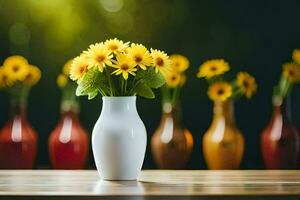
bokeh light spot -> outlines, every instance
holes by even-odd
[[[12,25],[9,30],[9,34],[10,42],[15,45],[28,45],[30,38],[30,31],[28,27],[25,24],[21,23],[16,23]]]
[[[123,2],[124,4],[123,0],[100,0],[100,2],[102,6],[106,11],[111,12],[117,12],[121,10],[123,6]]]

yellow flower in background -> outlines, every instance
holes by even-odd
[[[172,72],[174,73],[170,73],[166,76],[166,80],[167,86],[168,86],[172,88],[178,87],[180,85],[181,81],[181,77],[180,73],[176,72]]]
[[[134,60],[135,64],[139,66],[141,69],[146,70],[146,67],[151,65],[152,63],[152,58],[149,52],[146,47],[140,44],[136,44],[132,43],[130,47],[127,50],[128,55]]]
[[[295,62],[300,65],[300,49],[295,49],[293,52],[292,57],[294,62]]]
[[[71,64],[72,66],[73,59],[69,59],[71,60],[68,60],[65,64],[62,69],[63,73],[67,76],[70,74]]]
[[[59,87],[62,88],[63,88],[67,85],[68,81],[68,77],[64,74],[60,74],[57,78],[56,82]]]
[[[80,80],[85,74],[88,70],[88,61],[85,55],[83,54],[79,56],[78,56],[75,58],[73,60],[70,71],[70,78],[75,81]]]
[[[172,62],[172,66],[179,72],[184,72],[187,68],[188,70],[189,65],[189,61],[185,56],[177,54],[174,54],[170,56],[170,58]]]
[[[5,69],[4,67],[0,67],[0,88],[3,88],[11,85],[13,82],[10,81],[6,73],[5,74]]]
[[[95,44],[90,46],[87,52],[85,52],[88,60],[88,64],[89,64],[88,68],[98,67],[99,71],[102,72],[104,71],[105,65],[110,65],[111,63],[111,59],[113,56],[104,43],[97,43]]]
[[[106,46],[109,51],[116,54],[117,53],[123,52],[128,48],[129,44],[129,42],[124,43],[122,40],[119,40],[116,38],[112,39],[110,39],[105,41],[104,45]]]
[[[253,94],[257,91],[257,85],[254,77],[249,74],[246,72],[239,72],[237,75],[237,84],[240,89],[245,96],[249,99],[251,98]]]
[[[178,85],[182,86],[186,83],[187,77],[185,74],[181,74],[180,77],[180,84]]]
[[[34,85],[40,80],[41,76],[41,72],[39,68],[35,66],[31,65],[29,65],[28,72],[24,79],[24,83],[25,83],[32,86],[33,85]]]
[[[29,68],[28,66],[28,62],[24,57],[15,55],[17,56],[11,56],[6,59],[3,64],[4,69],[5,68],[8,78],[12,81],[23,81],[28,72]]]
[[[199,77],[203,77],[209,79],[215,76],[217,76],[223,74],[229,70],[230,69],[229,64],[222,59],[212,59],[214,60],[209,60],[205,62],[199,67],[199,71],[197,75]]]
[[[137,68],[135,68],[135,63],[131,57],[130,57],[126,54],[117,54],[116,59],[116,61],[113,60],[113,64],[110,66],[117,69],[111,74],[115,74],[118,75],[122,74],[123,77],[126,81],[128,78],[129,74],[133,75],[133,76],[137,75],[135,73],[136,70],[137,72]]]
[[[225,82],[216,82],[209,87],[208,91],[208,95],[211,100],[216,101],[225,101],[231,97],[232,95],[232,87],[229,83]]]
[[[283,66],[283,76],[289,81],[293,83],[300,82],[300,68],[297,64],[293,63],[285,63]]]
[[[156,73],[157,72],[161,72],[165,77],[171,70],[170,68],[171,66],[171,61],[168,56],[164,51],[157,50],[155,49],[151,49],[151,55],[153,60],[152,63],[155,68]]]

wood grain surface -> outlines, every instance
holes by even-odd
[[[13,197],[30,196],[34,197],[41,196],[65,196],[82,197],[137,196],[152,197],[159,196],[172,197],[176,196],[180,197],[195,196],[252,196],[280,196],[285,195],[300,196],[300,171],[267,171],[263,170],[259,171],[216,171],[210,170],[190,171],[146,170],[142,171],[138,181],[104,181],[100,180],[96,171],[92,170],[71,171],[41,170],[0,170],[0,197]]]

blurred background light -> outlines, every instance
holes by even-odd
[[[117,12],[121,10],[123,6],[123,2],[124,4],[123,0],[100,0],[100,2],[102,6],[106,11],[111,12]]]
[[[28,27],[25,24],[21,23],[16,23],[12,25],[9,30],[9,34],[10,42],[15,45],[28,45],[30,38],[30,31]]]

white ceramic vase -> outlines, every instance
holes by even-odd
[[[147,139],[145,126],[138,114],[136,107],[136,96],[131,96],[129,97],[103,97],[103,105],[101,113],[94,127],[92,135],[92,146],[95,163],[101,179],[106,180],[136,180],[141,170],[144,159]]]

